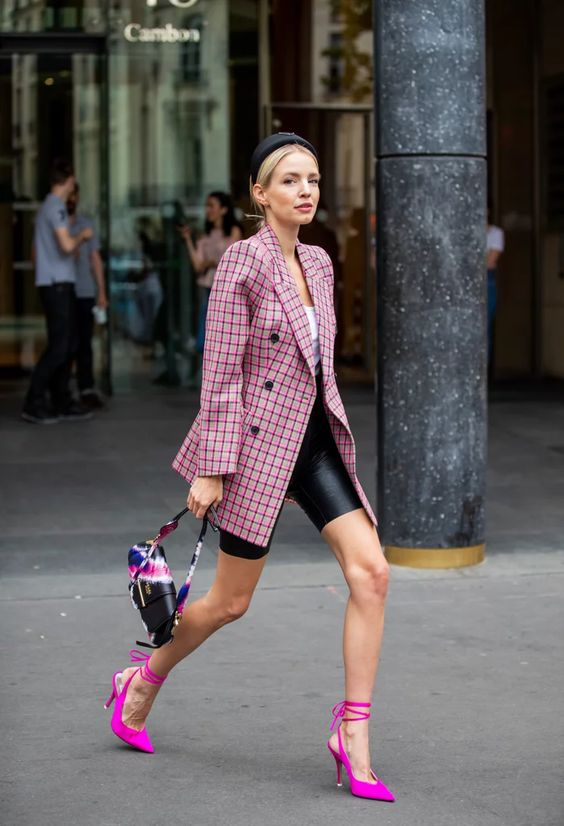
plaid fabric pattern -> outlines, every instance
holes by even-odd
[[[221,528],[243,539],[265,547],[283,501],[293,501],[285,494],[316,397],[315,367],[309,322],[292,275],[287,268],[277,236],[267,225],[254,236],[230,246],[219,262],[209,299],[203,360],[203,375],[199,411],[173,463],[173,468],[192,484],[196,476],[223,475],[223,500],[216,508]],[[316,310],[324,390],[324,404],[338,450],[369,517],[375,526],[377,520],[356,475],[355,443],[335,379],[333,359],[336,324],[333,293],[333,267],[328,254],[320,248],[298,243],[297,251]]]

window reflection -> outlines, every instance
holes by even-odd
[[[196,227],[202,223],[202,206],[207,191],[230,189],[230,167],[228,50],[229,12],[227,0],[200,0],[191,12],[168,3],[152,9],[144,3],[132,3],[130,15],[118,9],[112,19],[112,50],[109,64],[110,235],[112,293],[115,300],[113,339],[113,363],[116,386],[150,380],[171,384],[188,383],[196,368],[192,344],[195,309],[194,277],[176,227],[187,221]],[[123,36],[126,25],[134,20],[136,26],[134,39]]]

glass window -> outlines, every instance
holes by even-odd
[[[373,67],[372,2],[367,0],[312,0],[312,92],[314,102],[338,102],[371,104],[373,91]]]
[[[295,91],[280,84],[281,96],[271,104],[272,129],[298,132],[308,137],[319,149],[322,171],[321,206],[314,222],[300,233],[303,239],[324,246],[333,258],[336,278],[336,304],[339,330],[336,342],[336,362],[347,367],[350,377],[371,378],[375,368],[375,253],[374,236],[376,219],[373,177],[373,44],[371,0],[310,0],[311,18],[311,101],[303,102],[301,98],[287,96]],[[275,45],[286,13],[285,4],[274,4],[272,32]],[[294,54],[290,51],[293,66],[299,54]],[[301,103],[294,108],[297,99]]]
[[[188,224],[195,242],[203,231],[206,195],[217,190],[234,193],[236,203],[246,209],[248,160],[258,136],[257,0],[90,0],[80,1],[5,0],[0,8],[0,27],[6,34],[0,55],[0,93],[5,104],[0,124],[0,221],[0,367],[29,370],[40,353],[44,337],[44,322],[35,285],[31,249],[36,211],[49,190],[49,171],[54,158],[65,157],[73,163],[80,186],[80,209],[93,218],[100,235],[110,298],[110,326],[97,332],[97,374],[113,377],[116,390],[156,383],[196,385],[201,357],[197,337],[206,295],[198,285],[180,229]]]
[[[103,121],[101,114],[101,57],[92,54],[52,53],[0,55],[0,94],[4,104],[0,130],[0,156],[6,160],[0,167],[0,342],[0,372],[4,375],[16,375],[30,370],[40,354],[45,340],[45,324],[35,283],[33,248],[35,216],[50,187],[50,169],[54,158],[63,157],[73,162],[82,195],[81,210],[93,219],[99,231],[101,218]],[[96,363],[101,364],[100,346],[96,341]]]
[[[196,361],[195,338],[199,297],[180,227],[187,222],[196,233],[203,223],[203,211],[207,192],[230,189],[230,153],[228,47],[229,24],[227,0],[201,0],[190,9],[167,3],[152,8],[145,3],[132,3],[130,13],[115,8],[112,15],[109,65],[110,249],[110,275],[112,306],[112,358],[114,382],[117,389],[151,381],[166,384],[190,383]]]
[[[105,27],[106,13],[106,3],[101,0],[36,0],[4,0],[0,9],[0,30],[8,32],[80,31],[93,33],[103,31]]]

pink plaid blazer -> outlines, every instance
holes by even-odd
[[[191,484],[197,476],[223,475],[223,499],[216,509],[222,529],[262,547],[267,544],[283,501],[293,501],[286,492],[316,396],[315,367],[309,322],[293,278],[286,265],[278,239],[268,224],[252,238],[232,244],[221,258],[211,290],[207,312],[200,409],[172,465]],[[330,258],[322,248],[298,243],[297,250],[304,275],[316,308],[324,392],[324,403],[331,429],[346,468],[373,525],[378,523],[356,474],[355,444],[335,379],[333,356],[336,327],[333,292],[334,275]]]

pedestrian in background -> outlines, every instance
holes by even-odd
[[[66,203],[75,186],[75,178],[72,166],[68,161],[58,160],[53,163],[50,177],[51,189],[37,213],[34,232],[33,258],[35,265],[35,280],[46,319],[47,331],[47,344],[33,371],[21,416],[28,422],[39,424],[51,424],[63,419],[77,420],[90,418],[91,414],[72,398],[69,383],[76,327],[76,298],[75,294],[76,268],[75,254],[83,244],[92,238],[93,233],[91,227],[85,227],[75,235],[71,235]]]
[[[491,223],[491,207],[488,207],[487,241],[486,245],[487,285],[488,320],[488,364],[490,367],[492,361],[496,312],[498,299],[497,294],[497,267],[500,257],[504,250],[505,244],[505,240],[504,231],[499,227]]]
[[[204,353],[205,325],[209,298],[217,266],[223,254],[230,245],[242,238],[241,228],[236,219],[230,194],[215,190],[207,196],[205,211],[205,224],[203,236],[194,244],[190,227],[185,224],[179,229],[184,240],[194,269],[197,274],[196,282],[200,289],[200,295],[196,347],[199,353]]]
[[[93,235],[78,248],[75,261],[76,269],[75,291],[76,295],[76,333],[75,356],[77,383],[81,402],[86,408],[95,409],[103,407],[104,403],[95,387],[92,342],[94,330],[94,308],[98,308],[104,319],[108,304],[106,293],[103,262],[100,253],[100,245],[92,220],[79,211],[80,197],[79,183],[75,181],[75,186],[67,201],[67,209],[72,237],[80,234],[85,229],[90,229]]]
[[[332,729],[339,724],[327,745],[337,765],[337,783],[344,764],[353,795],[392,802],[393,796],[370,768],[368,719],[382,637],[389,568],[375,530],[376,519],[356,474],[355,444],[335,379],[332,359],[336,329],[333,292],[334,276],[331,260],[323,249],[298,242],[298,230],[313,219],[319,199],[319,173],[316,149],[307,141],[290,133],[278,133],[260,142],[251,159],[251,194],[262,228],[255,236],[232,245],[221,258],[211,292],[203,363],[201,407],[172,465],[191,484],[187,505],[198,519],[205,518],[208,508],[214,504],[220,524],[220,545],[215,581],[206,595],[187,606],[171,642],[144,656],[132,651],[133,660],[145,659],[142,666],[115,673],[110,701],[117,697],[112,719],[112,731],[139,751],[154,751],[144,725],[157,692],[172,668],[221,627],[245,614],[264,567],[274,531],[286,499],[299,504],[332,550],[341,568],[349,590],[344,629],[344,699],[333,707]],[[295,726],[309,707],[299,708],[296,699],[288,698]]]
[[[144,348],[143,357],[148,360],[156,357],[155,349],[158,343],[164,349],[166,345],[167,330],[166,325],[166,310],[164,306],[164,292],[157,261],[162,263],[164,256],[163,244],[156,233],[154,225],[148,217],[138,219],[137,232],[142,254],[142,265],[140,270],[130,271],[129,280],[137,284],[135,295],[136,316],[131,332],[133,340]]]

